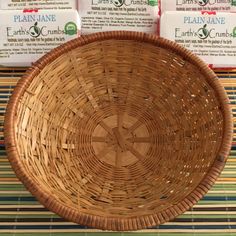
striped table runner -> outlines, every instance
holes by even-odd
[[[236,236],[236,134],[234,134],[234,143],[226,166],[222,174],[214,186],[204,198],[192,209],[171,222],[152,229],[133,233],[119,233],[103,232],[86,228],[82,226],[67,222],[43,207],[24,187],[17,179],[7,159],[4,147],[3,126],[5,109],[9,98],[17,82],[24,73],[26,68],[0,68],[0,236],[41,235],[47,236],[52,235],[59,236],[65,236],[69,235],[73,236],[89,235],[93,236],[100,235],[117,235],[128,236],[137,235],[176,236],[180,235],[189,236],[202,235],[206,236],[211,235],[232,236]],[[234,116],[235,126],[236,128],[236,70],[227,71],[218,70],[216,72],[225,88],[230,99]]]

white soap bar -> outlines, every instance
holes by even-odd
[[[215,11],[226,11],[230,12],[232,11],[236,11],[236,1],[234,0],[161,0],[161,13],[163,13],[166,11]]]
[[[124,30],[135,31],[139,31],[149,33],[157,33],[157,25],[159,9],[158,6],[158,0],[90,0],[79,0],[78,7],[82,25],[82,34],[86,34],[104,31]]]
[[[236,66],[236,13],[214,13],[210,15],[208,14],[203,14],[200,12],[165,12],[161,18],[161,28],[160,33],[162,37],[172,40],[180,44],[190,50],[203,59],[206,63],[214,65],[220,65],[224,67],[229,67]]]
[[[77,1],[75,0],[0,0],[0,9],[7,10],[21,10],[27,8],[49,9],[58,9],[62,10],[69,9],[76,9],[77,5]]]
[[[0,65],[5,66],[28,66],[30,65],[52,49],[68,41],[77,37],[80,33],[80,21],[78,13],[76,10],[38,10],[38,12],[30,13],[23,13],[23,11],[17,10],[8,11],[0,10]]]

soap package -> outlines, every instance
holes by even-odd
[[[0,0],[0,9],[5,10],[21,10],[26,8],[29,9],[36,9],[34,8],[41,9],[53,9],[57,10],[76,9],[77,7],[77,0]]]
[[[72,39],[77,38],[80,34],[80,29],[81,29],[79,16],[77,10],[36,10],[30,13],[18,10],[0,10],[0,66],[30,66],[30,65],[52,49]]]
[[[158,4],[158,0],[106,0],[94,0],[90,1],[86,0],[79,0],[78,3],[79,14],[81,18],[82,30],[81,29],[82,34],[86,34],[104,31],[124,30],[133,31],[138,31],[148,33],[152,33],[156,34],[158,29],[157,25],[158,21],[159,8]]]
[[[166,11],[223,11],[232,12],[236,11],[236,0],[161,0],[161,12],[163,13]]]
[[[202,12],[188,12],[178,11],[180,12],[169,11],[162,14],[161,21],[160,36],[176,42],[190,50],[204,60],[208,64],[217,67],[225,68],[236,67],[236,13],[212,12],[207,14]]]

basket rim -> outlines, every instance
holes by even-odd
[[[228,97],[223,87],[218,80],[216,74],[201,59],[185,48],[169,40],[161,38],[155,35],[138,32],[122,31],[111,31],[82,36],[66,43],[54,49],[40,59],[31,67],[17,84],[7,106],[4,125],[4,136],[6,149],[9,160],[17,176],[31,193],[36,197],[38,201],[51,211],[66,219],[79,224],[106,230],[121,231],[126,231],[142,229],[158,225],[171,220],[188,210],[202,198],[214,184],[224,167],[231,147],[233,128],[232,115]],[[214,162],[209,171],[194,190],[186,197],[178,203],[159,213],[154,213],[150,215],[146,215],[139,217],[122,218],[115,217],[113,218],[96,215],[82,213],[60,203],[44,191],[31,180],[20,160],[17,148],[17,144],[15,138],[14,119],[19,102],[21,98],[30,84],[34,77],[38,75],[46,65],[52,62],[61,55],[78,47],[95,42],[99,41],[112,40],[133,40],[150,44],[171,50],[181,56],[186,60],[198,67],[204,75],[209,85],[213,88],[220,103],[224,119],[224,129],[222,143],[218,154]]]

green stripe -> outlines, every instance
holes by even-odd
[[[28,191],[22,186],[24,185],[13,186],[13,187],[5,185],[6,186],[2,185],[4,186],[0,186],[0,190],[3,191]]]
[[[15,205],[19,204],[19,202],[19,201],[0,201],[0,205]],[[36,201],[20,201],[20,203],[23,205],[35,205],[35,203],[40,204]]]

